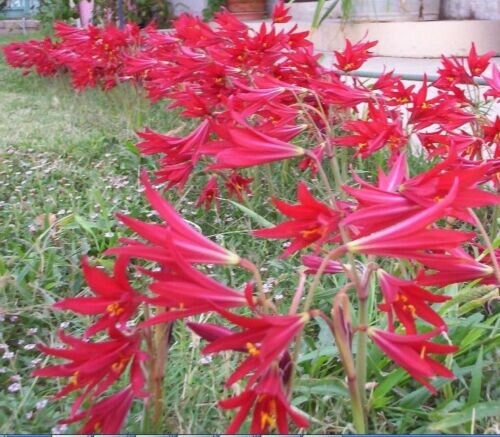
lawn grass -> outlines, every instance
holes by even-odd
[[[82,332],[82,319],[51,310],[51,305],[59,298],[78,295],[84,287],[79,264],[81,255],[87,254],[105,266],[111,263],[100,254],[128,232],[113,217],[119,211],[144,219],[152,215],[142,198],[137,180],[139,167],[154,168],[154,161],[138,157],[133,148],[136,138],[133,130],[144,125],[163,132],[183,127],[184,123],[176,113],[165,110],[163,103],[152,105],[125,85],[106,94],[94,89],[76,95],[66,77],[40,78],[33,75],[24,76],[0,62],[0,272],[0,384],[4,389],[0,401],[0,433],[48,433],[59,419],[66,418],[68,403],[50,400],[59,387],[55,381],[31,378],[30,373],[44,358],[33,346],[40,342],[54,345],[57,328],[66,327],[71,332]],[[450,327],[449,336],[462,350],[448,363],[457,375],[455,382],[439,381],[440,393],[434,397],[394,366],[375,347],[369,350],[371,431],[401,433],[416,432],[477,433],[498,432],[498,346],[499,317],[491,300],[491,290],[473,286],[461,289],[451,286],[445,291],[455,299],[440,310]],[[126,432],[199,433],[222,432],[229,422],[229,416],[217,408],[217,400],[230,394],[223,389],[223,382],[235,367],[231,356],[214,358],[212,363],[203,360],[197,347],[199,340],[177,322],[165,380],[166,412],[161,430],[147,429],[139,403],[134,406]],[[310,328],[308,339],[299,357],[300,368],[294,403],[312,417],[311,433],[351,432],[348,396],[339,361],[329,330],[319,324]],[[298,256],[286,261],[275,259],[281,248],[279,243],[249,238],[247,229],[259,227],[259,222],[224,199],[220,213],[212,211],[207,214],[193,207],[195,195],[189,192],[185,195],[168,194],[185,216],[218,242],[253,260],[262,270],[277,303],[288,302],[296,285],[290,267],[299,265]],[[252,172],[257,181],[255,193],[245,205],[267,220],[277,222],[279,217],[269,205],[268,181],[264,174]],[[275,170],[271,183],[281,198],[295,199],[295,188],[289,183],[297,178]],[[317,293],[317,306],[327,308],[338,283],[329,278]],[[220,278],[235,287],[240,287],[248,277],[237,270],[217,269]],[[372,302],[371,321],[379,316]]]

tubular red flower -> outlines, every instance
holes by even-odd
[[[136,396],[143,397],[147,395],[143,390],[145,382],[140,363],[147,359],[147,355],[140,350],[140,337],[136,334],[130,336],[124,335],[115,329],[109,331],[109,340],[97,342],[88,342],[65,334],[61,331],[58,336],[67,347],[63,348],[51,348],[43,345],[38,348],[45,354],[65,359],[68,363],[49,366],[37,369],[33,372],[33,376],[48,377],[69,377],[69,383],[56,394],[54,398],[60,398],[73,391],[83,389],[82,393],[75,400],[72,407],[73,414],[86,399],[92,399],[103,393],[122,376],[125,371],[130,367],[130,376],[131,386]]]
[[[335,66],[339,69],[347,72],[359,69],[364,63],[368,59],[374,54],[368,50],[377,45],[379,41],[359,41],[353,45],[346,37],[346,45],[343,51],[333,51],[337,62]]]
[[[252,387],[248,388],[241,394],[219,402],[220,407],[224,409],[231,409],[238,408],[240,409],[227,429],[227,434],[234,434],[238,432],[249,412],[253,408],[252,418],[249,432],[261,434],[277,430],[283,434],[288,434],[289,430],[287,416],[289,416],[298,428],[305,428],[309,426],[308,420],[291,406],[284,389],[279,372],[278,367],[273,367],[265,374],[259,382]]]
[[[118,324],[124,327],[126,323],[134,314],[142,298],[131,286],[128,280],[126,272],[128,263],[128,258],[124,257],[119,257],[115,263],[113,276],[109,276],[101,270],[96,267],[92,267],[88,264],[88,260],[84,257],[82,261],[82,265],[83,273],[87,283],[97,297],[85,297],[67,298],[57,302],[54,306],[55,308],[72,311],[79,314],[90,315],[100,315],[99,319],[85,331],[85,336],[91,336],[96,333],[103,330],[113,328]]]
[[[288,15],[289,11],[289,8],[286,8],[284,4],[284,0],[279,0],[275,5],[272,14],[272,20],[274,24],[281,23],[285,23],[289,22],[292,18],[292,17]]]
[[[85,422],[78,432],[86,433],[116,434],[120,432],[131,407],[134,396],[131,387],[126,388],[95,403],[85,411],[81,411],[69,418],[61,421],[62,424],[70,424],[84,420]]]
[[[352,252],[356,252],[408,257],[427,249],[439,249],[443,250],[456,248],[459,244],[472,238],[474,234],[465,232],[442,229],[426,229],[430,225],[447,214],[446,210],[456,197],[458,189],[458,181],[456,178],[448,195],[433,205],[397,223],[346,244],[346,248]]]
[[[141,180],[145,188],[145,195],[151,205],[159,215],[167,223],[164,225],[150,224],[119,214],[118,218],[131,229],[152,244],[147,245],[133,240],[125,240],[129,245],[110,249],[105,253],[123,255],[138,258],[144,258],[152,261],[168,263],[172,261],[172,255],[170,251],[168,238],[171,238],[173,246],[180,252],[182,257],[193,263],[238,264],[240,260],[239,256],[217,245],[198,232],[182,218],[168,202],[160,196],[158,192],[154,190],[144,171],[141,175]],[[171,231],[167,238],[167,228]]]
[[[275,239],[288,238],[294,239],[288,248],[287,246],[281,257],[286,257],[303,248],[315,243],[319,244],[334,240],[338,237],[338,225],[340,218],[340,214],[313,197],[304,182],[300,182],[297,186],[297,198],[300,203],[294,204],[289,204],[278,199],[273,199],[273,203],[280,212],[292,218],[272,228],[252,231],[252,234],[261,238],[271,238]]]
[[[215,339],[203,349],[204,353],[213,353],[225,350],[239,350],[246,349],[249,355],[238,367],[226,382],[227,387],[251,373],[248,383],[252,384],[267,371],[275,360],[280,360],[282,356],[310,318],[307,313],[287,316],[272,316],[264,315],[259,317],[249,318],[230,313],[222,309],[217,309],[220,314],[234,324],[243,328],[243,331],[229,335],[225,335]]]
[[[406,281],[389,274],[380,268],[378,272],[379,283],[384,297],[384,302],[378,306],[380,309],[388,314],[389,324],[390,331],[394,331],[393,320],[395,315],[403,325],[407,334],[416,334],[416,317],[420,318],[431,324],[436,328],[446,331],[446,323],[429,305],[429,303],[438,303],[447,301],[451,297],[442,295],[435,295],[417,285],[415,281]]]
[[[452,345],[446,345],[435,343],[428,341],[439,333],[439,331],[433,331],[426,334],[400,335],[369,327],[367,333],[374,343],[391,359],[397,364],[403,368],[417,381],[422,384],[432,393],[436,393],[436,389],[429,382],[432,377],[439,376],[450,379],[454,379],[454,374],[448,369],[438,362],[428,357],[429,354],[448,354],[456,352],[458,348]]]

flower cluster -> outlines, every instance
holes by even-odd
[[[235,434],[251,415],[250,433],[288,432],[290,419],[299,429],[308,426],[308,419],[291,404],[295,367],[292,345],[299,344],[306,323],[322,316],[332,330],[347,377],[356,429],[365,433],[362,404],[364,377],[353,363],[365,354],[352,351],[352,337],[357,334],[359,349],[370,339],[385,355],[434,393],[433,377],[455,377],[436,357],[457,351],[457,346],[437,340],[448,328],[435,306],[450,299],[438,289],[450,284],[474,281],[493,286],[500,282],[499,255],[473,209],[499,205],[500,197],[492,191],[499,186],[500,118],[489,119],[482,106],[499,100],[499,70],[494,66],[486,73],[493,53],[478,55],[473,44],[467,59],[444,58],[436,82],[409,86],[390,71],[371,83],[361,81],[354,73],[370,56],[374,41],[347,42],[344,51],[335,52],[336,63],[330,68],[320,64],[306,33],[275,25],[290,20],[282,1],[273,13],[274,22],[254,30],[225,10],[216,15],[213,26],[185,13],[177,19],[171,32],[160,32],[151,27],[140,31],[136,26],[80,29],[60,24],[55,27],[59,41],[15,43],[3,48],[10,65],[26,69],[34,67],[40,75],[68,71],[77,90],[100,84],[105,90],[124,80],[144,88],[151,101],[168,100],[168,108],[181,108],[181,115],[197,121],[196,127],[185,135],[161,134],[147,128],[139,134],[138,150],[145,155],[160,155],[154,181],[181,190],[202,171],[206,174],[196,205],[208,209],[219,200],[222,188],[242,202],[251,191],[252,178],[245,177],[244,169],[289,160],[310,180],[297,182],[297,203],[272,198],[274,206],[287,218],[276,226],[252,231],[254,237],[291,240],[280,257],[287,258],[304,251],[298,289],[285,315],[265,296],[258,268],[244,258],[215,244],[188,224],[154,188],[145,174],[141,175],[146,197],[163,222],[149,224],[121,214],[118,219],[140,238],[126,238],[105,253],[116,257],[112,276],[83,260],[83,272],[93,296],[67,298],[56,304],[56,308],[96,317],[81,339],[60,332],[63,348],[41,347],[44,352],[67,361],[37,370],[37,376],[69,378],[57,398],[78,391],[66,423],[84,420],[83,432],[117,433],[135,398],[148,398],[148,403],[160,405],[159,373],[163,372],[166,334],[173,321],[214,312],[227,324],[187,322],[188,327],[208,342],[204,353],[235,351],[242,359],[225,384],[229,387],[245,380],[241,393],[220,402],[221,409],[238,409],[227,431]],[[349,167],[338,158],[346,153],[363,162],[373,155],[387,157],[391,169],[369,180],[351,169],[352,183],[344,179]],[[325,274],[345,275],[345,287],[332,293],[332,312],[328,316],[314,306],[314,291]],[[254,278],[237,291],[206,274],[205,265],[236,266],[252,273]],[[387,326],[375,328],[367,317],[367,299],[374,295]],[[429,168],[412,174],[408,160],[417,151],[430,159]],[[139,291],[130,278],[132,272],[148,284],[146,291]],[[358,324],[353,327],[350,314],[356,306],[359,312]],[[301,302],[307,276],[313,277],[306,298]],[[111,395],[104,393],[116,383],[122,388]],[[323,199],[313,185],[317,174]],[[345,291],[355,289],[356,305]],[[488,83],[484,88],[475,83],[480,76]],[[237,314],[243,307],[248,315]],[[331,164],[330,176],[324,168]]]

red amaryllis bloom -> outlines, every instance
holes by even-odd
[[[25,74],[29,73],[29,69],[34,67],[37,74],[41,76],[52,76],[64,67],[54,59],[53,52],[59,47],[59,43],[54,43],[49,37],[42,40],[33,40],[22,42],[14,42],[1,47],[7,63],[12,67],[25,69]]]
[[[218,187],[217,176],[212,176],[208,181],[201,192],[195,204],[196,207],[201,207],[199,206],[204,205],[206,211],[208,211],[214,201],[218,210],[220,206],[220,202],[218,198],[219,192]]]
[[[240,202],[244,202],[244,194],[251,194],[251,190],[250,185],[254,179],[252,178],[246,178],[241,175],[237,171],[232,172],[225,182],[225,186],[230,196],[235,196]]]
[[[451,250],[449,254],[437,253],[422,254],[415,259],[428,268],[434,270],[436,273],[420,272],[417,278],[417,282],[421,285],[443,287],[450,284],[471,281],[479,279],[481,284],[499,284],[495,277],[493,265],[488,265],[489,257],[482,258],[481,261],[475,259],[462,249],[459,248]],[[500,253],[496,253],[497,258],[500,258]]]
[[[286,221],[272,228],[253,231],[252,234],[258,237],[278,239],[287,238],[292,238],[293,240],[289,247],[283,252],[282,257],[286,257],[299,250],[313,243],[323,243],[327,241],[334,240],[337,235],[337,229],[340,218],[339,213],[313,197],[304,182],[299,182],[297,189],[297,198],[300,203],[294,204],[289,204],[278,199],[273,199],[274,206],[283,214],[291,218],[291,220]]]
[[[363,65],[366,60],[374,54],[368,50],[378,44],[378,41],[359,41],[353,45],[348,38],[346,40],[346,45],[343,51],[335,51],[334,54],[337,61],[334,65],[339,69],[347,72],[359,69]]]
[[[369,104],[368,119],[364,120],[347,121],[343,125],[343,129],[353,132],[349,135],[334,138],[334,143],[341,146],[356,147],[357,149],[356,154],[365,158],[371,155],[383,147],[388,146],[393,153],[400,150],[406,144],[407,140],[406,134],[404,133],[401,120],[395,111],[387,112],[382,108]]]
[[[147,223],[119,214],[118,218],[127,226],[150,243],[144,244],[138,241],[129,239],[124,240],[126,245],[108,250],[106,253],[146,259],[158,262],[172,262],[172,254],[168,246],[172,244],[182,257],[194,263],[237,264],[241,261],[239,256],[219,246],[198,232],[181,217],[173,207],[154,190],[146,174],[142,173],[141,180],[145,188],[145,195],[151,205],[166,223],[165,225]],[[170,229],[168,235],[166,229]],[[171,243],[167,240],[171,238]]]
[[[289,11],[289,8],[286,8],[284,4],[284,0],[279,0],[276,4],[273,10],[272,15],[272,20],[274,24],[279,23],[286,23],[290,21],[292,17],[288,15]]]
[[[133,316],[141,300],[141,296],[132,288],[128,280],[127,271],[128,259],[124,257],[119,257],[114,264],[114,271],[113,276],[109,276],[99,268],[90,266],[86,257],[82,261],[82,267],[84,276],[87,283],[96,296],[94,297],[83,297],[67,298],[54,304],[55,308],[72,311],[79,314],[90,315],[100,315],[98,321],[88,328],[85,332],[86,336],[90,336],[102,330],[112,328],[118,325],[125,326],[126,322]]]
[[[272,162],[301,156],[305,154],[305,150],[300,147],[284,141],[274,138],[259,131],[245,123],[243,127],[229,128],[228,131],[229,138],[225,147],[215,155],[216,163],[210,166],[209,169],[238,168],[249,167]]]
[[[252,419],[249,432],[253,433],[262,434],[277,430],[282,434],[288,434],[289,429],[288,424],[288,418],[289,416],[298,428],[305,428],[309,426],[308,420],[291,406],[282,383],[280,372],[277,367],[272,367],[262,378],[261,380],[252,387],[247,389],[241,394],[219,402],[219,406],[223,409],[232,409],[239,408],[238,412],[229,426],[226,432],[229,434],[236,434],[253,407]]]
[[[145,382],[140,363],[147,359],[147,355],[140,350],[140,336],[136,334],[130,336],[124,335],[115,329],[109,331],[109,339],[98,342],[88,342],[60,332],[59,337],[67,347],[63,348],[51,348],[43,345],[38,347],[43,353],[68,360],[65,364],[53,365],[34,370],[33,375],[43,377],[68,377],[70,382],[55,395],[56,399],[76,390],[83,389],[82,394],[76,398],[72,408],[72,412],[76,411],[85,399],[96,397],[106,391],[130,366],[130,377],[131,385],[135,395],[142,397],[146,395],[143,390]]]
[[[430,342],[429,340],[438,334],[438,331],[434,331],[424,334],[400,335],[374,328],[368,328],[367,333],[372,340],[387,356],[404,369],[417,381],[422,384],[432,393],[436,393],[436,389],[429,382],[431,378],[438,376],[450,379],[454,379],[454,374],[448,369],[438,362],[428,356],[430,354],[447,354],[456,352],[458,348],[452,345],[447,345]]]
[[[456,179],[448,195],[430,207],[416,213],[408,218],[346,244],[347,251],[409,258],[426,250],[434,249],[447,250],[455,248],[460,244],[472,238],[474,233],[436,228],[427,227],[448,214],[446,210],[453,202],[456,197],[459,183]]]
[[[147,155],[159,153],[169,154],[170,153],[183,153],[187,151],[191,152],[196,150],[206,142],[208,136],[210,124],[208,120],[205,120],[195,129],[189,134],[183,137],[179,137],[170,135],[162,135],[147,129],[146,131],[137,133],[142,140],[137,145],[143,155]]]
[[[458,84],[474,84],[473,78],[468,74],[462,62],[455,58],[448,58],[442,55],[442,67],[438,71],[439,77],[433,84],[434,87],[446,90],[450,90]]]
[[[70,424],[84,420],[85,422],[78,432],[85,433],[116,434],[120,432],[128,414],[134,398],[132,387],[128,387],[103,399],[93,404],[87,410],[79,412],[71,417],[60,422],[63,424]]]
[[[494,63],[492,66],[492,78],[483,77],[488,84],[490,88],[488,90],[484,95],[486,97],[500,98],[500,69]]]
[[[446,330],[446,323],[429,305],[429,303],[444,302],[450,299],[450,296],[438,295],[433,294],[419,286],[413,281],[409,281],[403,280],[389,274],[380,268],[378,272],[379,283],[384,297],[384,302],[378,306],[380,310],[387,313],[390,331],[394,331],[394,315],[404,325],[407,334],[416,334],[416,317],[420,318],[442,330]]]
[[[233,314],[218,308],[221,315],[235,325],[243,328],[243,331],[215,339],[212,343],[204,348],[203,352],[208,354],[228,350],[239,350],[246,349],[249,355],[239,366],[226,382],[227,387],[231,385],[247,375],[252,374],[248,382],[252,384],[267,371],[275,360],[280,360],[290,344],[303,328],[311,316],[307,313],[285,316],[278,315],[274,316],[263,315],[259,317],[249,318]]]
[[[474,42],[473,42],[467,58],[467,62],[470,72],[472,76],[481,76],[490,64],[491,58],[495,55],[495,51],[489,51],[482,55],[478,55],[476,49]]]
[[[235,332],[227,328],[218,325],[206,323],[203,324],[199,323],[188,322],[187,326],[198,335],[205,340],[209,342],[212,342],[221,338],[227,337],[235,334]],[[290,354],[287,349],[281,356],[278,364],[282,374],[282,379],[283,383],[287,384],[291,378],[293,367],[293,363]],[[243,346],[236,346],[230,350],[232,350],[249,354],[255,354],[255,348],[251,347],[247,344]]]
[[[246,305],[253,306],[253,301],[251,295],[251,287],[247,287],[244,294],[222,284],[202,273],[185,261],[179,253],[175,252],[175,246],[171,246],[173,262],[168,266],[168,270],[160,272],[151,272],[150,275],[157,280],[151,284],[150,289],[157,297],[147,299],[150,303],[167,308],[167,311],[146,320],[141,326],[149,326],[154,324],[166,322],[189,316],[213,311],[217,308],[232,308]]]

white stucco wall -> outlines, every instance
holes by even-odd
[[[174,5],[174,10],[175,14],[179,14],[183,12],[189,12],[201,16],[203,10],[207,5],[207,0],[169,0],[170,3]]]

